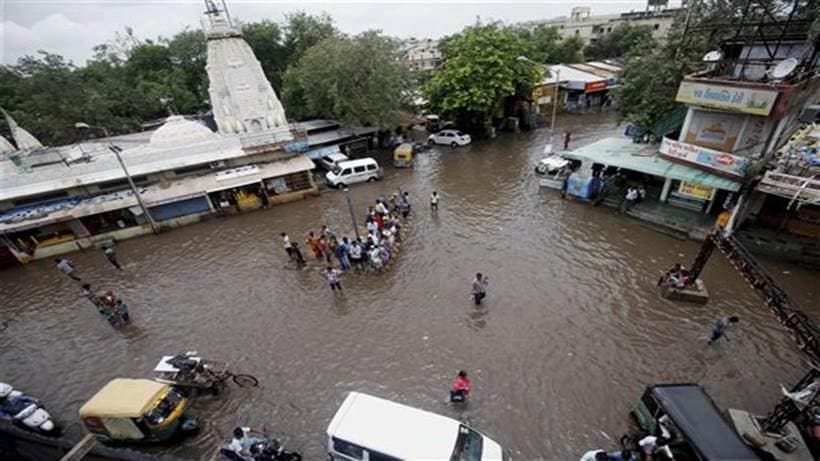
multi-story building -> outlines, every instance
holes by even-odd
[[[748,218],[773,213],[775,209],[763,207],[779,201],[782,210],[786,204],[781,200],[750,193],[764,170],[771,167],[781,149],[801,126],[800,115],[820,98],[820,58],[817,36],[810,33],[813,18],[795,14],[776,22],[758,21],[737,21],[747,25],[735,30],[735,36],[722,42],[718,48],[704,56],[703,71],[685,77],[679,86],[676,100],[684,106],[668,115],[682,123],[660,123],[637,144],[626,138],[611,138],[585,146],[565,155],[591,165],[606,176],[616,174],[626,178],[626,184],[643,185],[646,191],[646,203],[626,211],[631,214],[681,230],[696,238],[703,237],[715,224],[735,226]],[[765,173],[762,190],[771,195],[770,184],[778,178],[783,179],[783,189],[797,193],[796,183],[804,193],[816,183],[788,178],[781,173]],[[800,217],[804,225],[798,226],[806,233],[809,225],[817,226],[817,215],[809,213],[810,204],[804,204]],[[622,203],[623,190],[609,188],[615,204]],[[594,169],[589,176],[594,183],[596,178]]]
[[[412,72],[430,70],[439,68],[442,63],[441,53],[438,49],[438,40],[426,39],[419,40],[412,38],[405,41],[403,45],[403,53],[400,61]]]
[[[648,5],[658,3],[650,0],[645,11],[633,11],[619,14],[601,15],[592,15],[591,7],[573,7],[570,17],[564,16],[544,20],[532,21],[525,24],[532,29],[539,26],[555,27],[558,31],[562,38],[579,37],[587,44],[593,43],[610,33],[619,25],[624,24],[647,26],[652,28],[654,37],[659,39],[666,36],[676,16],[683,8],[667,8],[659,6],[650,7]]]

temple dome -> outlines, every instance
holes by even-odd
[[[194,121],[187,120],[182,116],[178,115],[174,115],[167,118],[164,124],[154,132],[149,141],[149,147],[153,148],[162,149],[186,146],[216,140],[219,136],[203,125]]]

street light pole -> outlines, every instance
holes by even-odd
[[[359,230],[357,224],[354,211],[351,200],[350,196],[350,192],[349,188],[345,188],[345,194],[354,230],[357,240],[361,239],[360,238]]]
[[[100,129],[104,134],[109,145],[109,150],[114,154],[126,177],[132,191],[141,209],[148,220],[154,234],[159,233],[159,228],[153,217],[143,201],[129,172],[120,155],[121,149],[112,143],[108,130],[103,126],[92,126],[82,122],[78,122],[74,124],[76,128],[85,129],[89,129],[93,128]]]

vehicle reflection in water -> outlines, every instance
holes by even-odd
[[[69,255],[92,285],[112,290],[129,303],[133,325],[119,332],[110,327],[81,295],[80,288],[44,261],[0,273],[0,318],[6,325],[0,336],[0,378],[39,396],[55,417],[78,436],[77,409],[108,381],[117,377],[149,377],[159,357],[188,349],[226,362],[259,378],[259,388],[230,388],[219,398],[192,402],[203,431],[178,446],[152,449],[199,459],[227,440],[234,425],[266,426],[273,436],[308,459],[325,459],[325,428],[349,390],[361,391],[452,417],[465,417],[471,426],[501,443],[516,459],[577,459],[586,449],[613,447],[627,426],[627,412],[649,382],[701,382],[720,406],[765,412],[779,399],[779,383],[792,384],[805,370],[799,353],[770,313],[725,260],[715,254],[703,274],[713,299],[704,307],[661,300],[656,291],[656,278],[675,261],[690,262],[700,245],[670,237],[608,210],[561,199],[557,192],[540,189],[532,171],[549,136],[543,129],[453,148],[442,146],[414,157],[414,169],[392,169],[389,152],[378,158],[386,170],[384,181],[350,187],[354,208],[361,213],[378,195],[407,190],[413,203],[413,220],[404,235],[401,252],[390,270],[380,275],[355,274],[342,277],[343,294],[333,294],[318,271],[323,267],[302,247],[311,265],[301,272],[288,267],[278,236],[285,230],[294,240],[323,223],[352,235],[344,192],[330,190],[319,197],[119,243],[117,250],[126,270],[115,273],[99,251]],[[814,317],[818,316],[816,273],[765,260],[771,270]],[[559,134],[571,128],[574,147],[620,132],[610,116],[562,116]],[[470,406],[463,414],[443,402],[455,371],[466,368],[473,380]],[[706,347],[706,337],[715,318],[731,312],[742,318],[727,342]],[[469,298],[470,283],[477,271],[491,276],[487,297],[478,309]],[[438,214],[431,216],[427,200],[434,189],[441,195]]]

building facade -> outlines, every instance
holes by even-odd
[[[593,15],[591,7],[574,7],[571,11],[571,15],[525,23],[528,27],[535,28],[540,26],[555,27],[558,31],[562,38],[579,37],[588,45],[595,42],[610,33],[618,26],[622,24],[629,24],[635,26],[649,26],[653,31],[653,36],[659,39],[664,38],[668,33],[677,14],[681,12],[683,8],[666,8],[662,6],[653,6],[648,8],[644,11],[605,15]]]
[[[426,39],[417,40],[419,39],[412,38],[404,42],[403,47],[403,53],[400,60],[411,72],[432,70],[439,68],[442,64],[442,59],[440,51],[438,49],[438,40]]]

